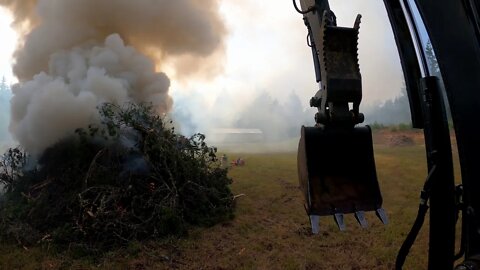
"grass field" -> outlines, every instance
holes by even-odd
[[[234,180],[232,187],[235,194],[246,194],[237,198],[237,207],[235,220],[206,229],[198,228],[191,230],[187,238],[179,239],[168,239],[161,242],[133,243],[127,248],[107,254],[102,259],[76,258],[74,252],[56,252],[39,248],[25,249],[7,245],[0,246],[0,269],[184,269],[393,269],[396,254],[415,217],[418,204],[418,195],[426,175],[426,168],[424,146],[418,143],[412,146],[390,147],[382,143],[375,145],[377,171],[390,224],[384,227],[372,212],[367,214],[369,229],[361,229],[352,215],[346,217],[347,232],[340,232],[331,217],[321,219],[321,234],[311,235],[308,219],[303,208],[302,196],[298,188],[296,161],[296,153],[292,152],[263,154],[227,153],[230,158],[240,156],[246,160],[246,166],[231,168],[230,175]],[[426,269],[427,231],[425,226],[418,238],[406,263],[405,269]]]

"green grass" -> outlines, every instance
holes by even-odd
[[[378,175],[390,224],[386,226],[382,225],[372,212],[367,214],[369,229],[361,229],[352,216],[346,216],[347,232],[340,232],[331,217],[321,218],[321,234],[311,235],[308,219],[303,208],[302,196],[298,187],[296,163],[296,153],[250,154],[227,153],[230,158],[241,157],[246,160],[246,166],[231,168],[230,175],[234,180],[232,187],[235,194],[246,194],[238,199],[235,220],[209,228],[195,228],[190,231],[189,237],[181,239],[168,239],[162,242],[140,243],[132,243],[128,248],[110,253],[100,259],[76,258],[74,251],[57,253],[43,248],[34,248],[26,250],[12,245],[0,245],[0,269],[202,269],[393,269],[396,254],[407,233],[416,215],[419,193],[426,175],[425,151],[423,146],[398,147],[392,148],[377,145],[375,150]],[[427,259],[427,231],[425,226],[418,238],[406,263],[405,269],[426,269]]]

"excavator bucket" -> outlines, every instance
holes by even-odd
[[[344,214],[354,213],[357,220],[362,227],[368,226],[364,215],[364,211],[375,211],[383,223],[387,223],[385,212],[382,208],[382,198],[376,174],[371,130],[369,126],[361,127],[353,127],[349,129],[331,127],[327,128],[319,126],[315,127],[302,127],[298,155],[298,168],[300,185],[305,198],[305,208],[312,224],[312,233],[318,233],[319,216],[333,215],[340,230],[345,230]]]

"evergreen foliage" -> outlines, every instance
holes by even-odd
[[[272,97],[269,93],[263,92],[253,100],[253,102],[242,111],[236,119],[235,126],[241,128],[256,128],[261,129],[266,140],[271,141],[279,141],[297,137],[300,135],[300,129],[302,125],[309,125],[311,126],[315,124],[314,120],[315,110],[309,110],[304,107],[298,94],[292,91],[284,103],[279,102],[276,98]]]
[[[221,169],[216,157],[216,149],[206,145],[204,135],[197,134],[189,138],[176,134],[150,106],[130,104],[121,107],[111,104],[106,104],[99,109],[102,120],[101,125],[91,125],[87,128],[77,130],[75,135],[60,142],[45,151],[34,165],[29,155],[18,148],[8,150],[0,160],[0,183],[4,185],[4,194],[0,203],[0,240],[14,240],[25,246],[48,242],[63,245],[79,245],[89,250],[106,249],[126,244],[133,240],[161,238],[170,235],[183,235],[191,225],[210,226],[233,217],[234,201],[229,186],[231,182],[225,169]]]
[[[389,126],[402,124],[406,125],[410,125],[411,121],[409,102],[406,90],[406,88],[402,88],[401,95],[393,99],[386,100],[384,104],[378,105],[371,108],[365,111],[365,119],[366,123],[371,125],[378,124]]]

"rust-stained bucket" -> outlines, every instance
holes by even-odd
[[[298,153],[298,168],[300,185],[305,198],[305,208],[309,216],[341,215],[348,213],[362,213],[363,217],[363,211],[378,211],[385,212],[381,209],[382,199],[376,173],[371,128],[367,126],[348,129],[342,128],[302,127]]]

